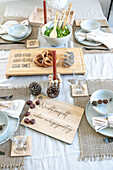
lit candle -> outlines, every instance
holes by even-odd
[[[47,22],[47,18],[46,9],[46,1],[44,0],[43,3],[44,15],[44,24],[48,23]]]
[[[56,59],[56,51],[52,51],[53,53],[53,80],[56,80],[57,78],[57,72]]]

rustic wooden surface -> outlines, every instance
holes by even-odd
[[[53,73],[53,69],[52,67],[44,68],[46,67],[41,67],[37,66],[34,62],[34,59],[36,55],[41,53],[42,51],[47,49],[47,48],[45,49],[25,49],[11,50],[10,53],[8,62],[6,72],[6,77],[9,78],[10,76],[14,76],[31,75],[48,75]],[[85,73],[85,65],[82,50],[81,48],[54,48],[54,49],[59,57],[59,61],[57,65],[57,72],[61,74],[73,74],[73,69],[74,71],[75,66],[79,67],[77,71],[78,73],[83,74]],[[63,65],[63,57],[66,51],[73,52],[74,54],[74,58],[75,62],[71,67],[67,68],[66,69]],[[51,50],[53,50],[53,48],[48,48]]]
[[[28,127],[40,132],[65,142],[70,144],[72,143],[76,132],[82,117],[84,110],[84,109],[70,104],[64,103],[55,99],[52,99],[48,97],[43,95],[39,95],[39,96],[37,96],[34,102],[35,104],[35,102],[40,96],[43,97],[43,99],[39,101],[41,102],[39,106],[35,105],[37,106],[33,109],[29,109],[28,111],[30,112],[30,116],[28,116],[29,120],[34,119],[35,119],[36,123],[32,125],[29,123],[30,124],[25,124],[23,120],[27,117],[24,117],[21,123],[27,126]]]
[[[30,16],[29,19],[28,19],[31,26],[42,26],[40,25],[44,24],[44,19],[43,8],[39,8],[36,6]],[[67,23],[72,25],[74,21],[75,11],[70,11],[70,13]],[[48,17],[49,17],[50,14],[51,16],[51,11],[52,13],[51,9],[48,9],[47,12]],[[51,19],[47,18],[47,20],[49,20]]]

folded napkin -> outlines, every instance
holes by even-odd
[[[15,100],[13,101],[0,101],[0,110],[5,112],[8,116],[15,118],[19,118],[20,115],[22,111],[25,104],[25,100]]]
[[[98,31],[96,32],[84,33],[78,32],[77,35],[79,40],[82,41],[86,39],[86,40],[90,41],[94,41],[99,42],[103,44],[108,48],[110,49],[113,48],[113,33],[107,33]]]
[[[8,21],[2,25],[0,25],[0,34],[6,34],[9,28],[10,27],[17,24],[22,24],[27,26],[28,24],[29,26],[28,20],[24,20],[21,22],[20,23],[16,21],[10,20],[12,21]]]
[[[109,127],[113,128],[113,116],[109,116],[111,117],[92,117],[92,123],[94,128],[96,132],[98,132],[104,129]]]

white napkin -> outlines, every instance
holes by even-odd
[[[4,34],[7,33],[8,29],[12,26],[18,24],[22,24],[28,26],[26,25],[30,25],[29,24],[28,20],[24,20],[21,22],[20,23],[16,21],[12,20],[10,21],[8,21],[2,25],[0,25],[0,34]]]
[[[15,100],[13,101],[0,101],[0,110],[5,112],[5,114],[6,112],[8,116],[15,118],[19,118],[20,115],[22,111],[25,104],[25,100]]]
[[[86,39],[86,40],[91,41],[101,42],[103,44],[108,48],[110,49],[113,48],[113,33],[109,33],[101,32],[97,31],[99,32],[84,33],[82,33],[78,32],[77,35],[79,40],[82,41]]]
[[[113,128],[113,116],[109,116],[111,117],[92,117],[92,123],[94,128],[96,132],[98,132],[104,129],[109,127]]]

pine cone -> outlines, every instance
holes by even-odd
[[[54,85],[50,86],[47,90],[47,95],[52,98],[55,98],[59,95],[60,91],[58,87],[56,86],[52,86]]]
[[[36,82],[32,82],[29,86],[29,90],[31,91],[32,95],[39,95],[40,94],[42,89],[41,86],[41,85]]]

